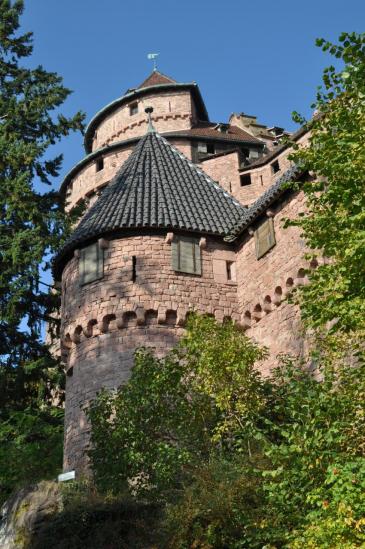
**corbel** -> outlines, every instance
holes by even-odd
[[[80,259],[81,254],[80,249],[75,249],[74,252],[74,257],[78,259],[79,257]]]
[[[266,210],[266,216],[270,218],[273,218],[275,215],[274,211],[270,209]]]
[[[205,237],[201,237],[199,241],[199,245],[200,249],[206,249],[207,245],[207,239]]]
[[[109,241],[103,238],[99,238],[101,239],[98,239],[98,243],[101,249],[105,249],[109,248]]]
[[[173,232],[168,232],[166,235],[165,242],[166,244],[170,244],[170,246],[173,240],[174,234]]]

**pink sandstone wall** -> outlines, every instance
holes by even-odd
[[[240,186],[239,175],[239,155],[236,151],[229,154],[221,155],[217,157],[205,160],[200,165],[203,170],[213,179],[219,182],[222,187],[239,199],[237,192]]]
[[[244,205],[248,206],[255,202],[274,182],[290,168],[292,164],[288,158],[291,151],[286,149],[273,159],[262,166],[254,168],[247,167],[240,170],[240,160],[238,152],[234,151],[229,154],[221,155],[205,160],[201,164],[202,169],[211,177],[218,182],[239,201]],[[241,174],[251,174],[251,184],[247,185],[241,186],[240,179]],[[280,169],[278,172],[274,173],[271,166],[274,161],[278,161]],[[298,142],[302,147],[307,141],[309,136],[304,136]]]
[[[93,160],[82,168],[73,179],[71,184],[69,184],[66,191],[67,201],[66,211],[68,211],[83,199],[91,198],[111,180],[127,159],[137,144],[134,144],[118,151],[113,151],[104,155],[104,167],[101,171],[96,171],[96,160]],[[192,155],[190,141],[179,139],[178,140],[170,139],[169,142],[191,160]]]
[[[61,344],[63,356],[67,363],[64,470],[76,469],[79,475],[86,463],[82,455],[88,440],[88,428],[85,416],[79,408],[90,401],[102,387],[114,388],[127,379],[132,365],[134,348],[142,345],[155,347],[160,354],[165,352],[178,341],[189,309],[211,314],[221,321],[226,317],[239,321],[236,282],[224,281],[224,272],[221,268],[223,261],[234,259],[234,253],[228,246],[213,239],[207,239],[202,251],[202,276],[173,272],[171,265],[171,246],[166,240],[166,235],[132,236],[110,241],[109,247],[105,250],[104,275],[102,279],[83,286],[79,286],[78,263],[77,257],[72,258],[65,267],[62,279],[62,311]],[[137,280],[132,282],[132,255],[136,256]]]
[[[147,122],[145,110],[146,106],[152,106],[154,110],[152,116],[153,123],[157,131],[162,133],[170,131],[187,129],[191,128],[193,115],[191,95],[189,91],[161,92],[157,91],[134,101],[132,98],[130,102],[125,104],[105,118],[101,122],[96,129],[96,136],[93,140],[92,152],[96,150],[115,142],[140,136],[145,134],[147,130]],[[138,105],[138,113],[131,116],[129,106],[137,101]]]
[[[276,241],[276,245],[261,258],[256,259],[255,242],[254,236],[247,235],[240,246],[237,253],[237,275],[238,299],[241,318],[241,323],[247,328],[247,335],[262,344],[266,345],[270,351],[270,358],[260,367],[267,374],[276,363],[276,356],[281,353],[287,353],[296,356],[300,356],[303,348],[299,312],[297,306],[287,303],[286,296],[298,285],[307,283],[307,278],[303,271],[311,266],[303,257],[306,251],[304,242],[300,235],[301,231],[296,227],[283,228],[283,218],[296,218],[300,212],[305,212],[304,194],[300,192],[276,207],[270,209],[273,214]]]

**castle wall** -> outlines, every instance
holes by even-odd
[[[209,159],[205,159],[201,164],[202,169],[214,180],[219,182],[224,189],[240,200],[237,192],[240,186],[239,171],[239,163],[240,161],[238,152],[234,151],[234,152]]]
[[[287,302],[286,298],[296,286],[307,283],[307,278],[303,270],[311,266],[303,257],[306,251],[304,242],[300,235],[301,231],[299,227],[289,227],[284,229],[283,222],[285,218],[296,218],[300,212],[305,212],[304,194],[300,192],[284,201],[275,207],[270,208],[274,222],[276,245],[260,259],[256,259],[255,238],[247,233],[237,252],[237,267],[238,301],[242,324],[247,328],[247,335],[270,349],[270,357],[260,367],[267,374],[277,363],[276,356],[281,353],[285,353],[300,356],[303,349],[303,343],[299,311],[297,306]],[[253,229],[261,222],[258,220]]]
[[[201,165],[203,170],[211,177],[218,182],[239,201],[245,206],[249,206],[255,202],[266,190],[274,184],[276,180],[288,170],[292,165],[288,158],[291,151],[286,148],[276,157],[262,166],[254,167],[250,168],[249,166],[243,169],[240,166],[240,156],[237,151],[233,151],[229,154],[214,156],[210,159],[205,159]],[[251,183],[247,185],[241,185],[241,181],[240,176],[244,174],[250,174],[251,179]],[[272,166],[274,162],[279,162],[279,170],[275,173]]]
[[[83,199],[89,200],[91,205],[96,198],[97,193],[110,182],[116,173],[127,159],[135,147],[135,143],[118,151],[103,154],[104,164],[103,170],[96,171],[97,160],[92,160],[82,168],[73,179],[71,184],[68,185],[67,191],[67,203],[66,210],[68,211]],[[170,139],[169,142],[191,160],[192,154],[190,141],[179,139]]]
[[[191,129],[193,113],[191,95],[189,91],[184,91],[162,92],[157,90],[152,92],[147,96],[135,99],[131,98],[130,102],[122,105],[121,107],[104,118],[97,127],[95,136],[93,140],[92,151],[94,151],[115,142],[141,136],[145,134],[147,130],[147,120],[145,110],[146,107],[153,107],[152,121],[157,131],[161,133],[186,129]],[[138,112],[132,116],[130,113],[130,104],[138,103]]]
[[[188,310],[212,314],[219,320],[229,317],[238,320],[239,316],[237,305],[237,286],[235,282],[225,281],[222,266],[226,260],[234,260],[234,252],[226,245],[214,239],[202,240],[202,277],[173,271],[171,265],[171,246],[164,235],[131,236],[120,239],[111,240],[105,252],[103,279],[79,286],[78,257],[73,257],[65,267],[62,279],[62,352],[67,364],[64,470],[76,469],[79,475],[86,466],[83,453],[88,441],[88,426],[85,416],[79,408],[90,401],[102,387],[115,388],[128,378],[133,361],[133,351],[140,345],[156,347],[158,353],[164,353],[176,343],[181,334]],[[132,281],[132,256],[136,257],[136,282]]]

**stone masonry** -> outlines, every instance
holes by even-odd
[[[268,376],[282,353],[302,357],[305,349],[298,308],[288,303],[287,298],[296,286],[308,283],[308,274],[318,263],[304,260],[305,246],[297,227],[283,228],[284,219],[297,217],[305,208],[303,192],[289,192],[280,182],[291,175],[290,149],[276,140],[270,129],[257,123],[255,117],[232,115],[231,120],[237,126],[210,122],[196,83],[180,84],[156,71],[143,83],[103,109],[92,119],[86,132],[85,143],[87,155],[66,177],[61,188],[69,209],[84,199],[89,206],[74,233],[55,261],[55,275],[62,285],[61,328],[61,352],[66,372],[66,393],[64,471],[75,469],[78,476],[88,471],[85,453],[89,438],[89,427],[83,410],[101,388],[115,389],[129,378],[135,349],[141,346],[153,347],[158,355],[162,355],[175,345],[183,332],[187,314],[192,310],[213,315],[219,322],[229,318],[241,325],[248,335],[269,349],[270,357],[258,367]],[[190,238],[198,250],[202,269],[196,274],[174,267],[172,248],[179,239]],[[81,255],[84,249],[96,242],[102,251],[103,274],[89,283],[81,283]],[[263,255],[258,254],[258,233],[268,219],[275,238]],[[293,138],[304,144],[307,137],[299,132]],[[250,174],[250,180],[241,177]]]

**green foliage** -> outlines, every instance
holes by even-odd
[[[262,548],[263,542],[260,533],[262,529],[262,503],[265,498],[262,480],[253,465],[236,456],[226,457],[221,456],[204,463],[195,470],[190,483],[185,489],[181,498],[176,504],[167,506],[165,522],[165,539],[166,547],[177,549],[198,548],[223,548],[228,547],[232,549],[245,548]],[[255,454],[256,467],[265,465],[259,462],[263,457]]]
[[[43,411],[36,408],[27,408],[20,411],[14,410],[8,413],[6,418],[2,421],[0,431],[0,502],[5,501],[15,487],[22,486],[40,479],[51,479],[59,469],[62,462],[63,442],[63,410],[56,408]]]
[[[268,430],[274,442],[266,448],[266,454],[271,463],[271,468],[264,472],[268,514],[272,519],[275,530],[275,535],[290,542],[297,529],[304,528],[306,524],[312,525],[323,502],[331,502],[331,510],[338,511],[339,506],[348,505],[352,496],[346,487],[341,495],[336,490],[343,481],[329,476],[329,472],[335,470],[344,471],[352,467],[355,462],[359,468],[365,467],[365,413],[364,406],[365,384],[365,364],[352,365],[333,368],[328,365],[316,372],[316,377],[306,370],[302,370],[288,361],[281,366],[274,374],[272,396],[270,403],[272,421],[267,421]],[[362,518],[360,500],[364,497],[358,489],[356,495],[357,502],[352,510],[358,521]],[[346,529],[343,516],[341,526]]]
[[[152,497],[164,495],[179,488],[195,465],[208,458],[212,451],[236,448],[250,450],[255,419],[265,402],[262,379],[253,367],[256,360],[263,358],[265,354],[230,322],[219,326],[212,318],[193,316],[189,320],[186,335],[175,350],[162,359],[155,358],[150,350],[142,349],[136,353],[131,379],[114,394],[103,391],[87,411],[92,424],[92,447],[90,455],[97,484],[102,488],[115,492],[127,490]]]
[[[55,387],[59,386],[61,371],[42,340],[42,322],[51,319],[60,297],[55,293],[41,290],[43,272],[49,269],[49,256],[59,247],[72,219],[68,220],[63,212],[63,205],[59,195],[49,188],[54,177],[60,172],[62,156],[51,158],[48,149],[64,136],[82,128],[83,115],[78,112],[72,119],[56,113],[70,92],[57,74],[45,71],[41,66],[32,69],[21,64],[32,52],[32,33],[19,34],[19,19],[23,11],[23,1],[0,0],[0,180],[1,184],[0,205],[0,366],[0,439],[3,446],[0,458],[1,493],[5,494],[25,478],[25,460],[30,459],[28,466],[33,481],[55,472],[55,462],[59,463],[62,415],[53,410],[51,404]],[[46,453],[44,463],[39,458],[40,450],[33,441],[43,440]],[[14,461],[9,464],[5,455],[13,456],[16,448],[19,455],[19,471]],[[54,457],[47,457],[54,445]]]
[[[138,350],[132,377],[115,395],[103,391],[90,408],[93,447],[90,452],[97,485],[103,490],[115,494],[125,493],[167,504],[165,547],[184,548],[269,548],[310,546],[331,547],[329,540],[348,547],[359,547],[363,539],[365,522],[363,501],[364,497],[362,472],[365,466],[365,364],[359,360],[355,367],[352,358],[340,365],[326,362],[312,373],[286,358],[270,379],[264,379],[254,369],[254,362],[265,355],[230,323],[219,325],[212,318],[193,316],[189,322],[187,333],[176,350],[163,359],[156,359],[150,351]]]
[[[324,71],[323,87],[318,90],[315,108],[318,114],[308,123],[296,114],[296,120],[306,124],[311,133],[308,147],[297,149],[292,156],[293,160],[302,164],[304,169],[315,174],[316,180],[303,185],[310,212],[294,222],[302,228],[305,239],[314,252],[320,250],[328,259],[327,263],[319,267],[311,276],[311,284],[301,291],[300,303],[303,317],[309,326],[318,328],[332,321],[332,331],[355,332],[364,332],[365,302],[365,191],[364,183],[365,161],[365,34],[343,33],[337,45],[320,39],[316,44],[343,62],[343,67],[339,72],[332,66]]]

